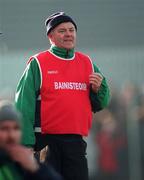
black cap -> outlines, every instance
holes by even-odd
[[[70,22],[74,25],[76,30],[77,30],[77,28],[76,24],[71,17],[67,15],[63,12],[59,12],[55,13],[50,16],[46,19],[45,23],[47,30],[47,36],[51,31],[53,29],[60,24],[64,22]]]
[[[7,120],[19,122],[17,123],[21,124],[21,116],[20,114],[16,109],[10,102],[6,101],[1,101],[0,104],[0,122]]]

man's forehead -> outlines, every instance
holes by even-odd
[[[58,29],[71,28],[75,28],[75,26],[70,22],[65,22],[60,24],[54,29]]]
[[[18,122],[14,121],[8,119],[8,120],[1,121],[0,123],[0,127],[5,126],[20,126]]]

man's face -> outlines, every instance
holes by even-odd
[[[71,49],[73,49],[75,47],[76,41],[76,30],[74,25],[70,22],[64,22],[66,23],[62,23],[54,28],[49,34],[48,36],[52,43],[53,44],[60,48]]]
[[[21,139],[21,130],[20,126],[16,121],[6,120],[2,122],[0,122],[0,147],[4,148],[8,145],[10,145],[19,144]]]

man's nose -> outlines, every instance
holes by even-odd
[[[9,131],[9,136],[11,139],[15,139],[16,135],[16,132],[14,130],[10,130],[12,131]]]
[[[70,31],[66,31],[65,35],[67,36],[71,36],[71,32]]]

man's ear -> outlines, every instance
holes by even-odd
[[[47,35],[50,40],[52,37],[52,32],[51,32]]]

